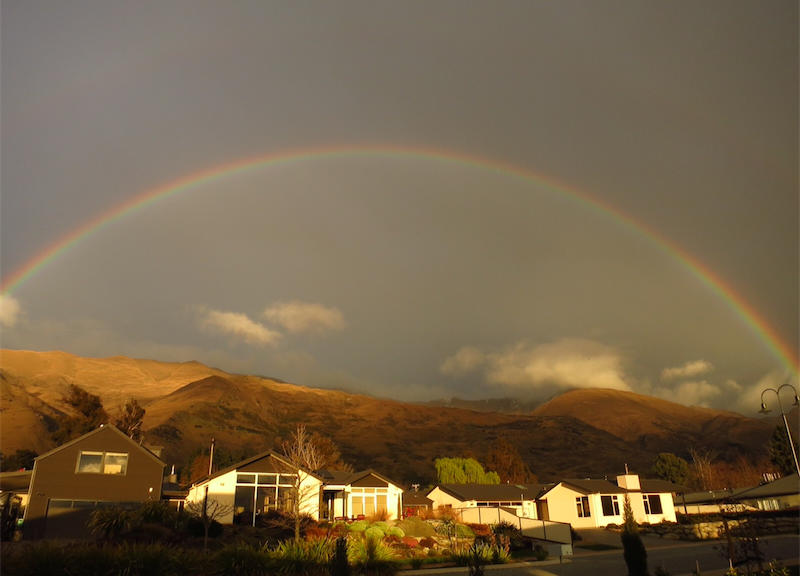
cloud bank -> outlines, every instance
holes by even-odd
[[[696,376],[710,372],[714,370],[714,366],[710,362],[700,359],[701,360],[690,361],[679,367],[667,368],[662,371],[661,376],[662,380],[667,381]]]
[[[520,342],[500,352],[484,352],[474,347],[464,347],[441,363],[440,370],[445,375],[458,378],[474,373],[480,373],[488,384],[533,388],[537,388],[547,385],[555,385],[562,388],[605,388],[632,391],[625,375],[623,366],[624,362],[622,355],[613,348],[591,340],[579,338],[565,338],[552,343],[535,345],[528,342]]]
[[[15,326],[21,317],[22,309],[18,300],[9,295],[0,295],[0,326],[11,328]]]
[[[292,333],[302,333],[323,334],[330,331],[342,331],[345,327],[344,317],[339,309],[326,307],[318,303],[306,303],[295,300],[287,303],[276,303],[264,310],[261,315],[269,321]]]
[[[244,313],[218,310],[201,307],[198,314],[199,326],[207,332],[227,335],[233,340],[256,346],[275,346],[288,334],[306,334],[323,335],[332,331],[342,331],[346,326],[343,315],[339,310],[316,303],[307,303],[295,300],[287,303],[277,302],[265,308],[261,315],[272,327],[252,319]]]

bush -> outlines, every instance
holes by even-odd
[[[402,538],[402,540],[405,545],[410,548],[416,548],[420,544],[419,540],[409,536],[406,536]]]
[[[70,576],[73,565],[73,559],[68,549],[57,545],[50,541],[44,541],[22,546],[3,543],[3,556],[2,573],[6,576]]]
[[[93,511],[88,526],[91,532],[96,536],[108,539],[114,539],[131,526],[135,517],[130,511],[117,507],[110,507],[108,508],[99,508]]]
[[[430,523],[416,516],[406,518],[402,521],[397,523],[396,526],[403,530],[406,535],[418,538],[434,536],[436,532]]]
[[[291,540],[280,543],[275,555],[277,571],[283,576],[317,576],[328,573],[334,550],[333,540],[325,539],[314,539],[306,541],[297,541]]]
[[[517,526],[508,522],[501,522],[492,526],[492,532],[496,537],[503,536],[508,537],[509,544],[511,550],[519,550],[527,547],[521,532]]]
[[[466,524],[473,532],[476,537],[484,537],[488,536],[492,533],[490,525],[485,524],[470,523]]]
[[[190,563],[185,562],[191,555],[183,554],[176,548],[159,544],[144,544],[134,543],[132,544],[124,544],[117,549],[117,570],[126,576],[176,576],[189,573],[192,567]]]
[[[392,576],[400,569],[400,563],[391,548],[385,545],[379,540],[372,538],[368,538],[363,541],[358,542],[354,542],[350,549],[350,562],[356,572],[365,576]]]
[[[430,537],[425,537],[420,540],[419,545],[424,548],[434,549],[437,545],[437,541],[434,539]]]
[[[402,539],[405,535],[402,529],[396,526],[390,526],[386,531],[386,535],[398,538],[398,539]]]
[[[157,501],[152,501],[145,504],[135,512],[136,521],[146,524],[158,524],[167,527],[174,528],[177,518],[177,511],[166,503]]]
[[[347,529],[352,532],[364,532],[370,525],[369,521],[363,520],[359,520],[361,521],[356,521],[351,523],[347,525]]]
[[[222,576],[264,576],[271,573],[273,568],[273,560],[264,548],[259,549],[243,543],[227,544],[214,554],[211,561],[215,574]]]

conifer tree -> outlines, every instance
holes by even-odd
[[[623,524],[621,536],[623,547],[623,553],[624,559],[628,568],[628,576],[649,576],[647,565],[647,553],[638,531],[638,526],[634,518],[629,497],[626,493],[624,500],[623,515]]]

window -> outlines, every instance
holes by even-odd
[[[590,517],[591,515],[590,513],[589,500],[587,496],[577,497],[576,499],[577,513],[578,517]]]
[[[601,502],[604,516],[620,516],[619,500],[617,494],[612,496],[601,496]]]
[[[98,474],[125,475],[127,471],[128,453],[99,452],[91,451],[80,451],[76,472],[79,473]]]
[[[660,496],[657,494],[653,494],[649,495],[643,495],[644,506],[646,514],[661,514],[663,513]]]

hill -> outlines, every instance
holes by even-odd
[[[620,472],[626,463],[632,471],[646,472],[658,452],[666,451],[684,455],[689,447],[706,447],[731,456],[765,449],[776,419],[751,419],[735,413],[691,407],[626,392],[593,389],[569,391],[540,406],[500,412],[394,401],[330,390],[312,389],[267,378],[230,374],[195,362],[173,363],[125,358],[89,359],[58,352],[45,353],[3,350],[0,354],[0,433],[4,453],[27,447],[41,452],[53,446],[49,439],[57,415],[64,409],[58,401],[72,382],[100,396],[111,414],[127,398],[136,397],[148,411],[143,425],[148,443],[163,445],[166,462],[182,465],[194,449],[207,446],[213,436],[221,448],[257,451],[279,448],[299,423],[334,440],[344,459],[358,468],[372,468],[399,481],[429,483],[435,479],[434,461],[436,457],[472,454],[480,459],[499,436],[507,437],[543,482],[568,477],[600,477]],[[507,409],[509,402],[492,402]]]

